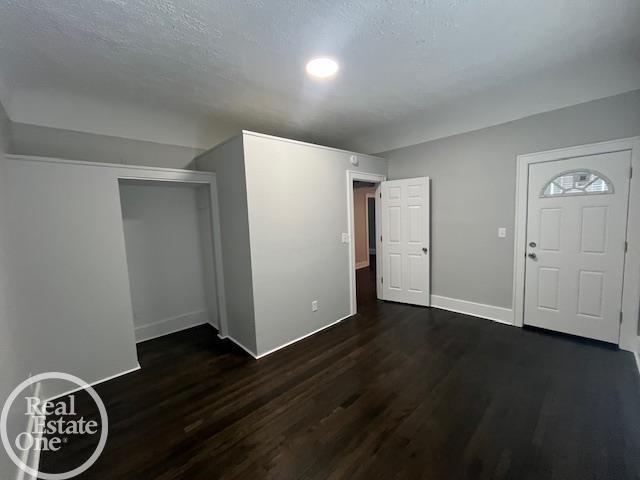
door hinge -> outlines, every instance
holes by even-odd
[[[381,277],[381,284],[383,284],[383,277]]]
[[[623,311],[620,311],[619,322],[621,325],[623,322]]]
[[[379,198],[382,198],[382,194],[380,192],[379,194]]]
[[[631,166],[629,172],[629,178],[632,178],[633,174],[633,166]]]
[[[628,251],[628,241],[625,241],[624,246],[624,252],[627,253]]]

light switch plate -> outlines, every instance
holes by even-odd
[[[498,229],[498,237],[501,238],[506,238],[506,229],[505,227],[501,227],[499,228]]]
[[[318,310],[318,302],[319,301],[315,300],[313,301],[312,302],[312,311],[315,312]]]

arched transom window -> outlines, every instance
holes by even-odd
[[[600,173],[592,170],[581,169],[565,172],[551,179],[544,187],[541,193],[541,197],[571,196],[578,195],[609,194],[613,192],[613,185],[610,180]]]

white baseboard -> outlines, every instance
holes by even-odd
[[[32,448],[23,452],[20,459],[22,463],[31,469],[35,472],[39,472],[40,450]],[[29,432],[36,441],[37,442],[41,439],[43,434],[35,429],[35,421],[33,416],[29,415],[25,432]],[[18,467],[15,480],[37,480],[38,476],[27,473]],[[42,400],[41,395],[41,384],[39,381],[35,386],[33,396]]]
[[[352,316],[353,315],[348,315],[329,324],[283,344],[270,350],[260,354],[257,354],[247,347],[240,342],[235,339],[230,335],[225,337],[218,335],[220,339],[228,339],[230,340],[248,353],[255,359],[259,359],[271,354],[288,346],[300,341],[335,325]]]
[[[315,330],[297,338],[272,349],[258,355],[257,358],[262,358],[286,347],[302,340],[313,335],[333,326],[352,316],[350,314],[324,326],[319,328]]]
[[[30,475],[25,473],[25,480],[38,480],[39,476],[39,469],[41,450],[36,450],[30,458],[30,462],[26,464],[37,474],[35,475]],[[42,438],[43,434],[36,432],[33,437],[38,441]]]
[[[638,370],[639,376],[640,374],[640,337],[637,341],[636,349],[633,353],[636,361],[636,365]]]
[[[477,317],[487,319],[501,323],[510,325],[514,325],[514,313],[512,309],[483,304],[441,296],[435,295],[431,295],[431,306],[433,307]]]
[[[101,379],[93,382],[89,383],[89,386],[94,387],[100,384],[119,377],[132,373],[141,369],[141,367],[139,364],[133,368]],[[47,401],[54,401],[60,398],[70,395],[79,391],[84,390],[84,388],[80,387],[65,392],[57,395],[53,397],[48,398]]]
[[[211,323],[207,310],[199,310],[201,311],[191,312],[173,317],[168,318],[136,327],[135,332],[136,343],[139,343],[183,330],[202,324]]]
[[[241,348],[245,351],[255,359],[259,358],[258,357],[254,351],[250,349],[240,342],[231,336],[229,335],[225,336],[221,336],[219,333],[218,336],[221,339],[227,339],[231,341]]]
[[[356,264],[356,269],[359,269],[369,267],[369,260],[357,263]]]

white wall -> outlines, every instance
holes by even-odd
[[[12,153],[23,155],[51,157],[87,161],[173,168],[191,168],[193,159],[197,155],[202,153],[202,149],[145,141],[135,140],[119,137],[74,131],[13,122],[11,126],[12,136]]]
[[[228,335],[252,352],[256,352],[256,337],[250,239],[249,232],[247,198],[243,144],[243,136],[237,136],[196,158],[197,169],[216,172],[220,215],[225,292],[228,323]]]
[[[6,195],[7,181],[4,156],[9,148],[10,140],[9,121],[3,107],[0,103],[0,406],[4,405],[5,400],[13,389],[21,382],[27,378],[31,369],[30,358],[30,338],[28,326],[18,321],[15,306],[10,303],[15,294],[15,290],[9,266],[10,253],[7,248],[7,211],[8,199]],[[0,479],[13,479],[17,469],[5,453],[4,448],[0,448]],[[8,421],[8,427],[11,432],[16,432],[19,427],[25,428],[24,418],[17,409],[11,409]]]
[[[507,308],[512,307],[513,269],[513,238],[515,207],[516,155],[631,136],[640,135],[640,90],[537,115],[492,127],[395,150],[383,155],[389,159],[389,178],[396,179],[430,175],[432,183],[432,294],[441,296]],[[497,238],[497,227],[507,227],[507,239]]]
[[[205,276],[213,273],[212,268],[205,268],[205,248],[212,252],[212,242],[203,245],[200,222],[204,220],[210,229],[210,213],[208,208],[199,209],[196,187],[150,183],[146,184],[121,182],[120,189],[129,277],[137,342],[211,321],[217,325],[216,307],[210,312],[209,300],[216,297],[205,290]],[[207,278],[206,285],[212,288],[212,278]],[[210,254],[207,259],[212,262]]]
[[[386,159],[362,156],[358,167],[351,165],[349,152],[275,138],[244,133],[244,147],[249,223],[257,338],[257,353],[262,354],[350,315],[349,280],[349,245],[341,243],[341,234],[348,231],[347,218],[347,199],[352,187],[347,187],[346,171],[353,170],[381,174],[387,174]],[[319,300],[319,311],[311,312],[312,300]]]
[[[205,303],[207,307],[208,315],[208,322],[217,329],[220,330],[220,320],[218,298],[220,294],[217,283],[216,270],[215,245],[213,235],[212,214],[210,194],[210,189],[208,185],[206,187],[195,188],[199,233],[199,243],[201,247],[201,259],[204,278],[203,286],[205,293]]]
[[[90,383],[138,367],[133,330],[133,323],[118,184],[114,170],[79,165],[8,159],[3,163],[3,198],[10,206],[4,213],[9,252],[8,267],[11,274],[12,298],[15,315],[13,319],[26,333],[29,357],[33,373],[52,371],[69,372]]]

